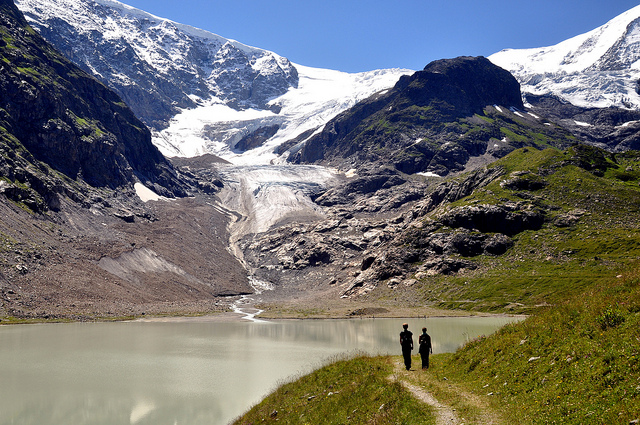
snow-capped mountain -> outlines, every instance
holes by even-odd
[[[393,86],[399,77],[412,71],[393,69],[351,74],[294,65],[287,59],[272,52],[248,46],[212,33],[157,17],[114,0],[16,0],[16,4],[23,12],[32,26],[74,62],[95,75],[115,90],[143,121],[155,131],[154,142],[166,156],[192,156],[205,153],[212,153],[243,162],[263,162],[274,158],[273,148],[283,142],[322,125],[335,115],[374,93]]]
[[[298,78],[295,67],[286,59],[274,53],[251,47],[197,29],[160,18],[112,0],[19,0],[15,3],[22,10],[30,24],[70,59],[114,88],[144,121],[152,127],[159,128],[181,108],[195,107],[200,99],[218,98],[220,102],[235,108],[252,107],[264,107],[271,98],[283,94],[291,87],[297,86]]]
[[[577,106],[586,107],[607,107],[612,106],[636,109],[640,109],[639,81],[640,77],[640,6],[637,6],[613,19],[604,25],[594,30],[549,47],[529,49],[507,49],[488,57],[497,65],[510,71],[521,83],[523,92],[539,95],[552,94]]]

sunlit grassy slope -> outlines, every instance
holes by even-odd
[[[293,382],[281,386],[277,390],[234,423],[244,425],[265,423],[298,424],[435,424],[431,408],[417,400],[397,382],[391,382],[389,378],[393,372],[393,366],[390,358],[373,358],[364,356],[348,360],[339,360]]]
[[[545,222],[541,229],[525,231],[513,236],[514,246],[502,256],[484,255],[472,258],[478,269],[452,276],[437,276],[421,277],[421,285],[410,290],[412,298],[424,303],[440,307],[497,312],[531,313],[542,307],[559,303],[568,298],[600,285],[640,259],[640,151],[614,155],[591,147],[576,146],[564,151],[549,149],[541,151],[530,148],[518,150],[490,166],[504,168],[504,175],[469,196],[435,211],[434,215],[446,213],[447,209],[466,206],[520,203],[544,212]]]
[[[447,359],[448,376],[464,382],[478,394],[489,394],[495,404],[511,407],[503,410],[513,423],[558,424],[627,424],[640,418],[640,273],[637,267],[632,272],[611,280],[529,319],[519,325],[509,325],[494,335],[474,341]]]

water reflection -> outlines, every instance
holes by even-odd
[[[362,351],[372,354],[400,354],[398,338],[402,319],[356,319],[350,320],[289,321],[258,323],[237,322],[119,323],[36,325],[0,327],[0,424],[107,424],[111,425],[126,424],[225,424],[257,402],[283,380],[308,372],[336,354]],[[514,319],[504,318],[431,318],[406,320],[417,338],[422,326],[427,326],[432,337],[434,353],[451,352],[471,338],[491,332]]]

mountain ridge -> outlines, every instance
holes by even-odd
[[[160,130],[179,108],[196,107],[198,98],[207,99],[214,95],[233,108],[265,107],[268,100],[297,85],[297,72],[287,59],[266,50],[255,48],[185,25],[157,17],[114,0],[87,1],[67,0],[48,2],[29,0],[20,0],[16,2],[31,23],[43,36],[82,68],[97,75],[107,84],[117,91],[147,125]]]
[[[527,49],[505,49],[488,57],[491,61],[509,71],[521,82],[524,92],[539,95],[552,94],[579,107],[618,107],[640,109],[640,94],[638,94],[638,82],[640,78],[640,6],[636,6],[592,31],[576,36],[552,46]]]

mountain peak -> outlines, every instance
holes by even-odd
[[[303,163],[318,162],[338,168],[354,167],[364,171],[385,169],[390,166],[404,173],[431,172],[441,175],[464,169],[470,158],[488,151],[488,143],[493,138],[498,143],[501,131],[487,131],[485,123],[496,121],[492,118],[486,121],[475,116],[483,116],[487,107],[503,112],[499,106],[524,109],[519,84],[509,72],[493,64],[484,57],[460,57],[435,61],[427,65],[424,69],[409,76],[403,76],[391,90],[375,94],[327,123],[322,132],[311,137],[301,146],[294,146],[289,161]]]
[[[456,85],[462,89],[476,110],[482,110],[485,106],[496,104],[523,109],[519,83],[512,77],[508,71],[496,66],[483,56],[475,57],[463,56],[458,58],[437,60],[425,66],[424,71],[446,75]]]
[[[430,62],[424,69],[409,76],[403,76],[393,89],[401,98],[405,97],[411,101],[421,106],[427,105],[437,99],[447,102],[453,109],[454,115],[461,116],[481,113],[485,106],[497,104],[509,107],[523,108],[519,84],[509,72],[495,65],[483,57],[470,57],[464,56],[451,59],[443,59]]]
[[[102,0],[82,2],[75,0],[16,0],[16,4],[22,11],[31,25],[47,40],[83,69],[97,76],[119,94],[144,123],[157,130],[166,128],[170,119],[182,109],[197,107],[196,99],[207,100],[215,98],[235,109],[253,108],[266,109],[268,101],[287,92],[288,88],[297,86],[298,78],[295,68],[288,60],[269,51],[248,46],[211,33],[155,16],[113,0]],[[280,66],[262,67],[265,58],[273,58]],[[225,67],[220,61],[231,60],[231,66]],[[266,79],[275,84],[270,85],[260,84]]]
[[[600,27],[552,46],[528,49],[507,49],[488,57],[492,62],[510,71],[521,82],[523,92],[537,95],[554,94],[562,99],[578,106],[587,107],[607,107],[612,106],[632,108],[636,109],[640,108],[640,96],[637,91],[637,83],[640,78],[640,5],[610,20]]]

